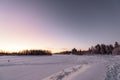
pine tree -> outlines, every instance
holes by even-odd
[[[115,42],[114,46],[115,48],[119,47],[119,43],[117,42]]]
[[[95,47],[95,53],[100,54],[100,52],[101,48],[99,44],[98,43]]]
[[[106,45],[105,44],[101,44],[101,51],[100,49],[101,54],[106,54]]]
[[[77,49],[75,48],[72,49],[72,54],[77,54]]]

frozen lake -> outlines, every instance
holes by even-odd
[[[0,56],[0,80],[120,80],[120,60],[120,56],[110,56],[106,55],[102,56],[84,56],[66,55],[54,55],[52,56]]]

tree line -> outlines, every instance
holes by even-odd
[[[120,55],[120,44],[117,42],[115,42],[114,45],[110,44],[111,45],[102,44],[98,44],[89,48],[90,49],[86,50],[81,51],[83,50],[78,50],[75,48],[74,48],[70,51],[63,51],[55,54],[62,54],[71,55],[69,54],[78,55],[92,55],[96,54],[107,55]],[[51,51],[47,50],[24,50],[19,52],[14,52],[10,53],[12,52],[6,52],[2,51],[1,50],[0,55],[52,55],[53,53]]]
[[[90,49],[86,50],[81,51],[83,50],[78,50],[75,48],[74,48],[70,51],[64,51],[56,54],[66,54],[71,55],[69,54],[78,55],[92,55],[96,54],[107,55],[113,55],[118,54],[116,55],[120,54],[120,44],[117,42],[115,42],[114,45],[110,44],[111,45],[102,44],[98,44],[89,48]]]
[[[103,54],[104,55],[105,54],[109,55],[109,54],[117,54],[115,52],[119,53],[119,51],[118,50],[115,50],[120,47],[119,43],[117,42],[114,43],[114,45],[111,44],[110,45],[105,45],[105,44],[97,44],[97,45],[95,45],[94,47],[93,46],[91,48],[89,48],[89,51],[91,54]],[[115,52],[114,52],[115,51]]]
[[[51,51],[47,50],[22,50],[24,51],[16,52],[6,52],[2,51],[1,50],[0,55],[52,55]]]

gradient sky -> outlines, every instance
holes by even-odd
[[[51,50],[54,52],[71,49],[75,47],[82,50],[87,49],[91,46],[100,43],[112,44],[116,41],[120,42],[120,35],[119,37],[120,31],[120,0],[0,0],[0,49],[3,50],[12,51],[16,51],[26,49],[46,49]]]

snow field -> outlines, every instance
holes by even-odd
[[[84,56],[66,55],[54,55],[52,56],[0,56],[0,80],[120,80],[120,56],[103,55],[103,56],[98,55],[90,56]],[[9,62],[7,61],[10,60]]]

